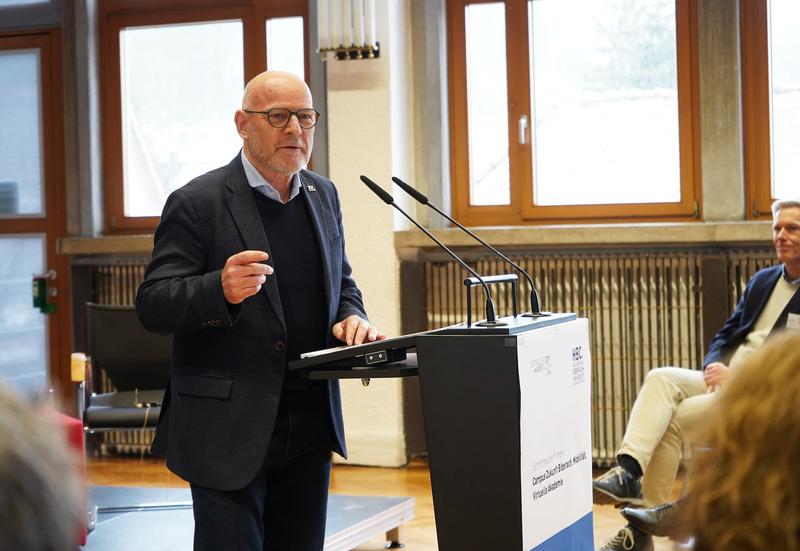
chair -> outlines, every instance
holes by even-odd
[[[79,384],[78,399],[78,411],[86,433],[151,429],[156,426],[160,412],[160,408],[168,378],[171,349],[171,336],[163,336],[146,331],[140,323],[133,306],[116,306],[86,303],[87,334],[85,370],[81,379],[80,369],[73,369],[73,381]],[[101,369],[115,390],[102,392],[98,385]]]
[[[169,373],[172,340],[170,336],[163,336],[146,331],[142,326],[133,306],[117,306],[86,303],[87,335],[86,354],[73,354],[72,379],[77,385],[78,412],[86,434],[116,431],[140,431],[156,428]],[[180,509],[191,508],[191,502],[166,504],[140,503],[110,507],[93,506],[89,513],[88,529],[93,530],[98,515],[150,509]],[[113,387],[111,391],[101,392],[98,383],[101,369]]]

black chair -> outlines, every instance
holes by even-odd
[[[168,378],[172,337],[147,332],[140,323],[133,306],[116,306],[86,303],[87,325],[86,367],[82,381],[73,374],[73,381],[79,384],[78,409],[86,433],[151,429],[156,426]],[[99,388],[101,369],[113,389]]]
[[[86,303],[87,341],[85,362],[72,369],[73,380],[78,386],[78,410],[86,434],[116,431],[142,431],[155,428],[168,379],[172,341],[171,336],[163,336],[146,331],[142,326],[133,306],[117,306]],[[88,525],[89,531],[93,530],[98,515],[152,509],[162,510],[191,508],[191,502],[181,503],[139,503],[100,507],[94,505],[90,508]],[[113,389],[101,388],[101,370]]]

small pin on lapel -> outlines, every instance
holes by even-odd
[[[307,190],[311,192],[316,192],[316,190],[315,186],[311,185],[307,185]]]

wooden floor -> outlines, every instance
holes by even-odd
[[[426,463],[422,460],[415,460],[409,466],[402,468],[380,468],[339,465],[335,466],[332,474],[331,493],[362,495],[410,496],[416,498],[415,517],[405,528],[403,537],[408,551],[437,551],[435,524],[429,474]],[[186,483],[168,471],[161,460],[149,458],[140,459],[112,458],[92,458],[87,465],[88,483],[96,485],[127,485],[161,487],[187,487]],[[625,523],[612,505],[594,505],[595,542],[597,546],[617,532]],[[384,540],[380,535],[367,544],[357,547],[358,551],[377,551],[383,549]],[[667,539],[657,539],[654,551],[670,551],[674,548]]]

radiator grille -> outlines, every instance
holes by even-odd
[[[558,312],[573,312],[590,320],[590,341],[593,364],[592,415],[594,459],[600,465],[610,463],[624,432],[630,410],[646,373],[652,368],[667,365],[699,368],[705,347],[702,336],[703,285],[726,285],[729,311],[737,303],[747,282],[757,270],[775,263],[774,252],[766,247],[734,250],[704,249],[550,253],[520,253],[511,257],[531,273],[540,292],[542,308]],[[453,262],[442,260],[423,261],[426,291],[422,307],[427,313],[427,328],[432,329],[466,320],[466,291],[461,281],[469,275]],[[118,305],[133,303],[146,266],[146,260],[98,263],[90,267],[92,295],[94,302]],[[139,453],[151,444],[152,430],[103,434],[103,449],[124,453]],[[724,256],[727,269],[727,282],[703,281],[700,264],[705,255]],[[494,259],[475,257],[469,263],[480,274],[508,273],[507,267]],[[511,313],[510,288],[495,293],[498,313]],[[473,319],[482,319],[483,302],[480,288],[474,290]],[[521,309],[526,310],[527,283],[523,281],[520,288]]]
[[[138,287],[143,280],[146,264],[141,261],[136,261],[129,263],[117,263],[106,265],[97,265],[92,268],[92,286],[94,301],[98,303],[112,305],[133,305]]]
[[[741,297],[749,279],[759,270],[776,264],[775,254],[772,250],[756,249],[751,250],[744,250],[732,252],[728,255],[728,289],[729,303],[731,310]]]
[[[701,261],[710,250],[688,249],[660,252],[655,251],[528,254],[511,257],[530,273],[540,291],[542,309],[560,312],[574,312],[590,321],[590,341],[593,365],[592,404],[593,458],[599,464],[608,464],[614,460],[615,451],[624,433],[629,413],[647,371],[660,366],[677,366],[697,369],[701,366],[704,350],[702,320],[703,299]],[[429,330],[466,320],[466,291],[461,281],[469,275],[452,261],[425,261],[428,312],[427,321]],[[757,269],[775,263],[774,252],[762,249],[723,252],[727,264],[729,305],[737,302],[746,283]],[[476,258],[469,263],[480,274],[508,273],[508,267],[498,260]],[[503,290],[495,297],[498,313],[510,313],[509,290]],[[473,319],[484,318],[482,295],[476,294],[473,301]],[[522,309],[526,309],[527,283],[523,281],[521,288]]]

